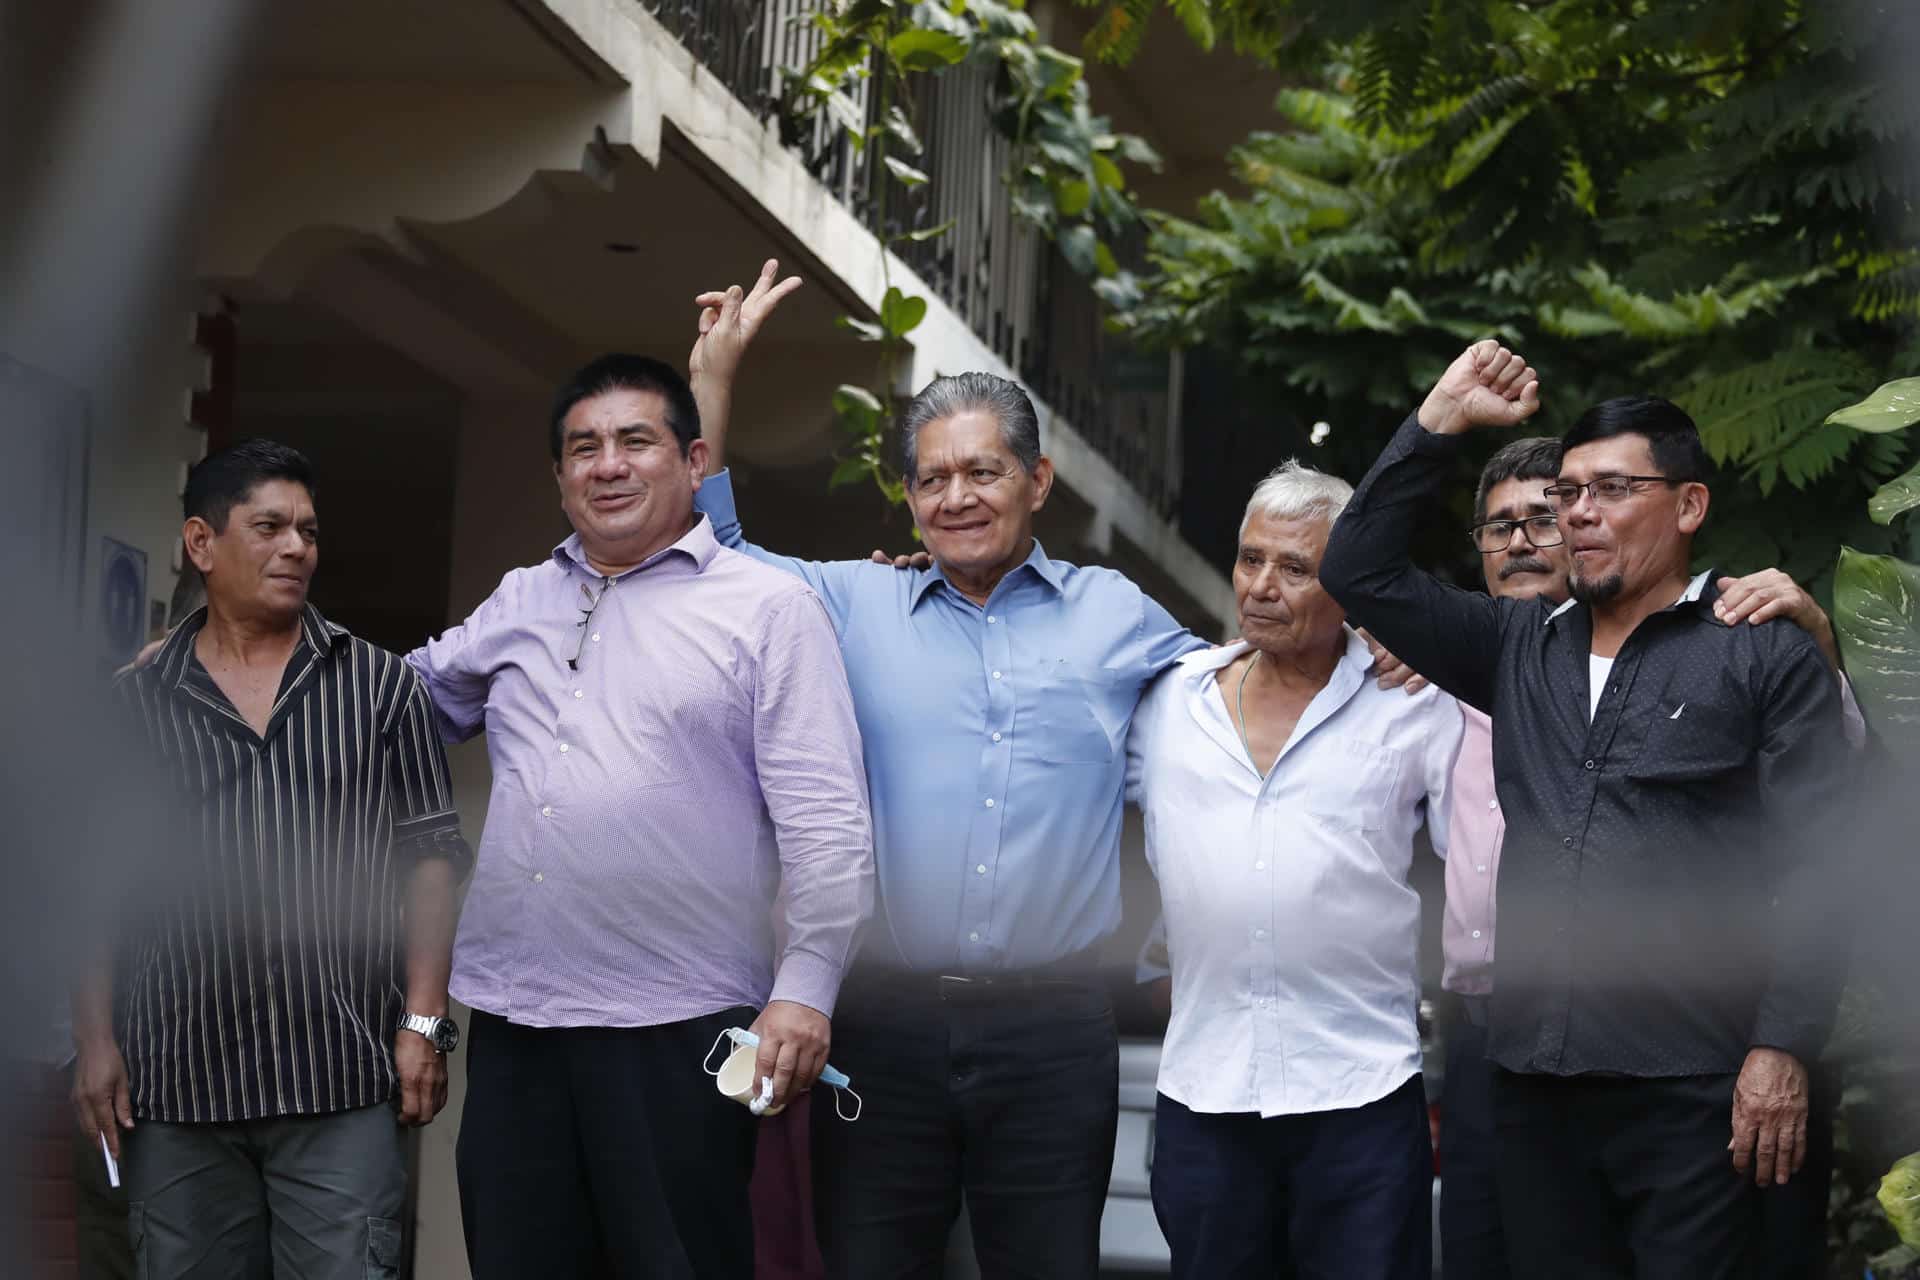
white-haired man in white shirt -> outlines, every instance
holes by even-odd
[[[1316,577],[1331,525],[1353,491],[1345,482],[1290,461],[1257,486],[1244,517],[1233,575],[1243,641],[1189,655],[1159,679],[1137,711],[1129,738],[1129,795],[1145,814],[1148,857],[1159,880],[1173,977],[1172,1013],[1161,1065],[1152,1194],[1178,1277],[1339,1277],[1343,1280],[1427,1280],[1431,1160],[1416,1022],[1419,895],[1407,884],[1416,833],[1425,822],[1444,856],[1447,786],[1462,732],[1457,704],[1433,688],[1410,697],[1369,677],[1373,656]]]

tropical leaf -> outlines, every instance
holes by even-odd
[[[1916,465],[1913,469],[1882,486],[1869,501],[1868,509],[1872,519],[1879,524],[1890,524],[1895,517],[1920,505],[1920,465]]]
[[[1833,621],[1850,681],[1864,712],[1887,746],[1906,764],[1920,763],[1920,566],[1890,556],[1868,555],[1843,546],[1835,578]]]
[[[930,179],[926,173],[891,155],[885,155],[884,160],[885,166],[895,179],[910,188],[922,186],[928,183]]]
[[[1885,383],[1859,403],[1835,411],[1826,418],[1827,422],[1865,432],[1883,433],[1901,430],[1920,421],[1920,377],[1911,377]]]
[[[903,71],[912,72],[931,70],[961,62],[969,51],[969,41],[947,32],[916,28],[903,31],[893,37],[887,44],[888,53]]]
[[[897,340],[909,333],[923,321],[928,311],[928,300],[924,297],[904,295],[896,286],[890,286],[883,298],[880,315],[880,324],[888,336]]]

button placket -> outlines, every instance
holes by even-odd
[[[1014,718],[1014,689],[1018,682],[1003,616],[972,612],[980,643],[981,670],[985,678],[986,723],[979,727],[984,740],[979,759],[978,802],[965,864],[969,870],[962,893],[961,916],[965,944],[985,948],[992,929],[992,873],[1003,838],[1005,803],[1011,776],[1009,735]],[[992,615],[996,625],[987,626],[985,619]]]

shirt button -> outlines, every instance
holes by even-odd
[[[1590,758],[1585,761],[1583,766],[1586,770],[1590,771],[1594,770],[1597,766],[1596,760]]]
[[[1498,806],[1498,802],[1497,798],[1489,799],[1488,806],[1489,810],[1497,810]]]
[[[1476,929],[1472,931],[1472,937],[1476,939],[1480,938],[1482,936],[1482,932]]]
[[[1487,871],[1486,865],[1481,864],[1476,866],[1476,871],[1483,873]]]
[[[1262,929],[1256,929],[1254,932],[1255,939],[1262,940],[1266,938],[1267,934],[1266,930]]]
[[[969,941],[977,943],[980,939],[980,934],[976,931],[969,933]]]
[[[558,748],[559,752],[563,754],[569,753],[570,748],[568,743],[561,743]]]
[[[1266,864],[1262,859],[1254,864],[1256,870],[1263,870],[1266,868]]]
[[[553,813],[551,806],[543,806],[541,810],[542,816],[551,817]]]
[[[577,689],[573,691],[573,697],[577,699],[581,699],[585,696],[582,690]]]
[[[990,624],[997,622],[997,619],[995,615],[987,615],[986,621]]]
[[[997,731],[991,734],[991,740],[996,743],[1002,741],[1002,734]]]
[[[991,673],[993,679],[998,680],[1002,679],[1002,672],[996,670]]]
[[[1567,848],[1573,848],[1575,842],[1573,837],[1569,836],[1563,838],[1563,846]]]
[[[598,632],[591,635],[591,642],[597,643],[601,641],[601,636]]]
[[[543,882],[543,873],[536,872],[532,877],[535,883]]]
[[[990,809],[995,806],[995,801],[991,798],[987,798],[985,801],[985,807]]]
[[[987,870],[986,864],[978,864],[976,867],[976,873],[982,875],[986,874]]]

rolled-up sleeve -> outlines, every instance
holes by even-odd
[[[771,998],[801,1003],[830,1016],[861,925],[872,912],[874,893],[873,835],[860,738],[842,658],[832,624],[816,595],[796,592],[771,609],[756,646],[753,741],[758,781],[775,830],[786,889],[788,940],[777,968]]]
[[[403,864],[429,857],[445,858],[462,879],[470,871],[473,860],[472,849],[461,833],[458,813],[455,809],[445,750],[436,732],[434,706],[421,679],[409,668],[403,668],[400,701],[388,735],[388,770],[392,798],[394,854]]]

